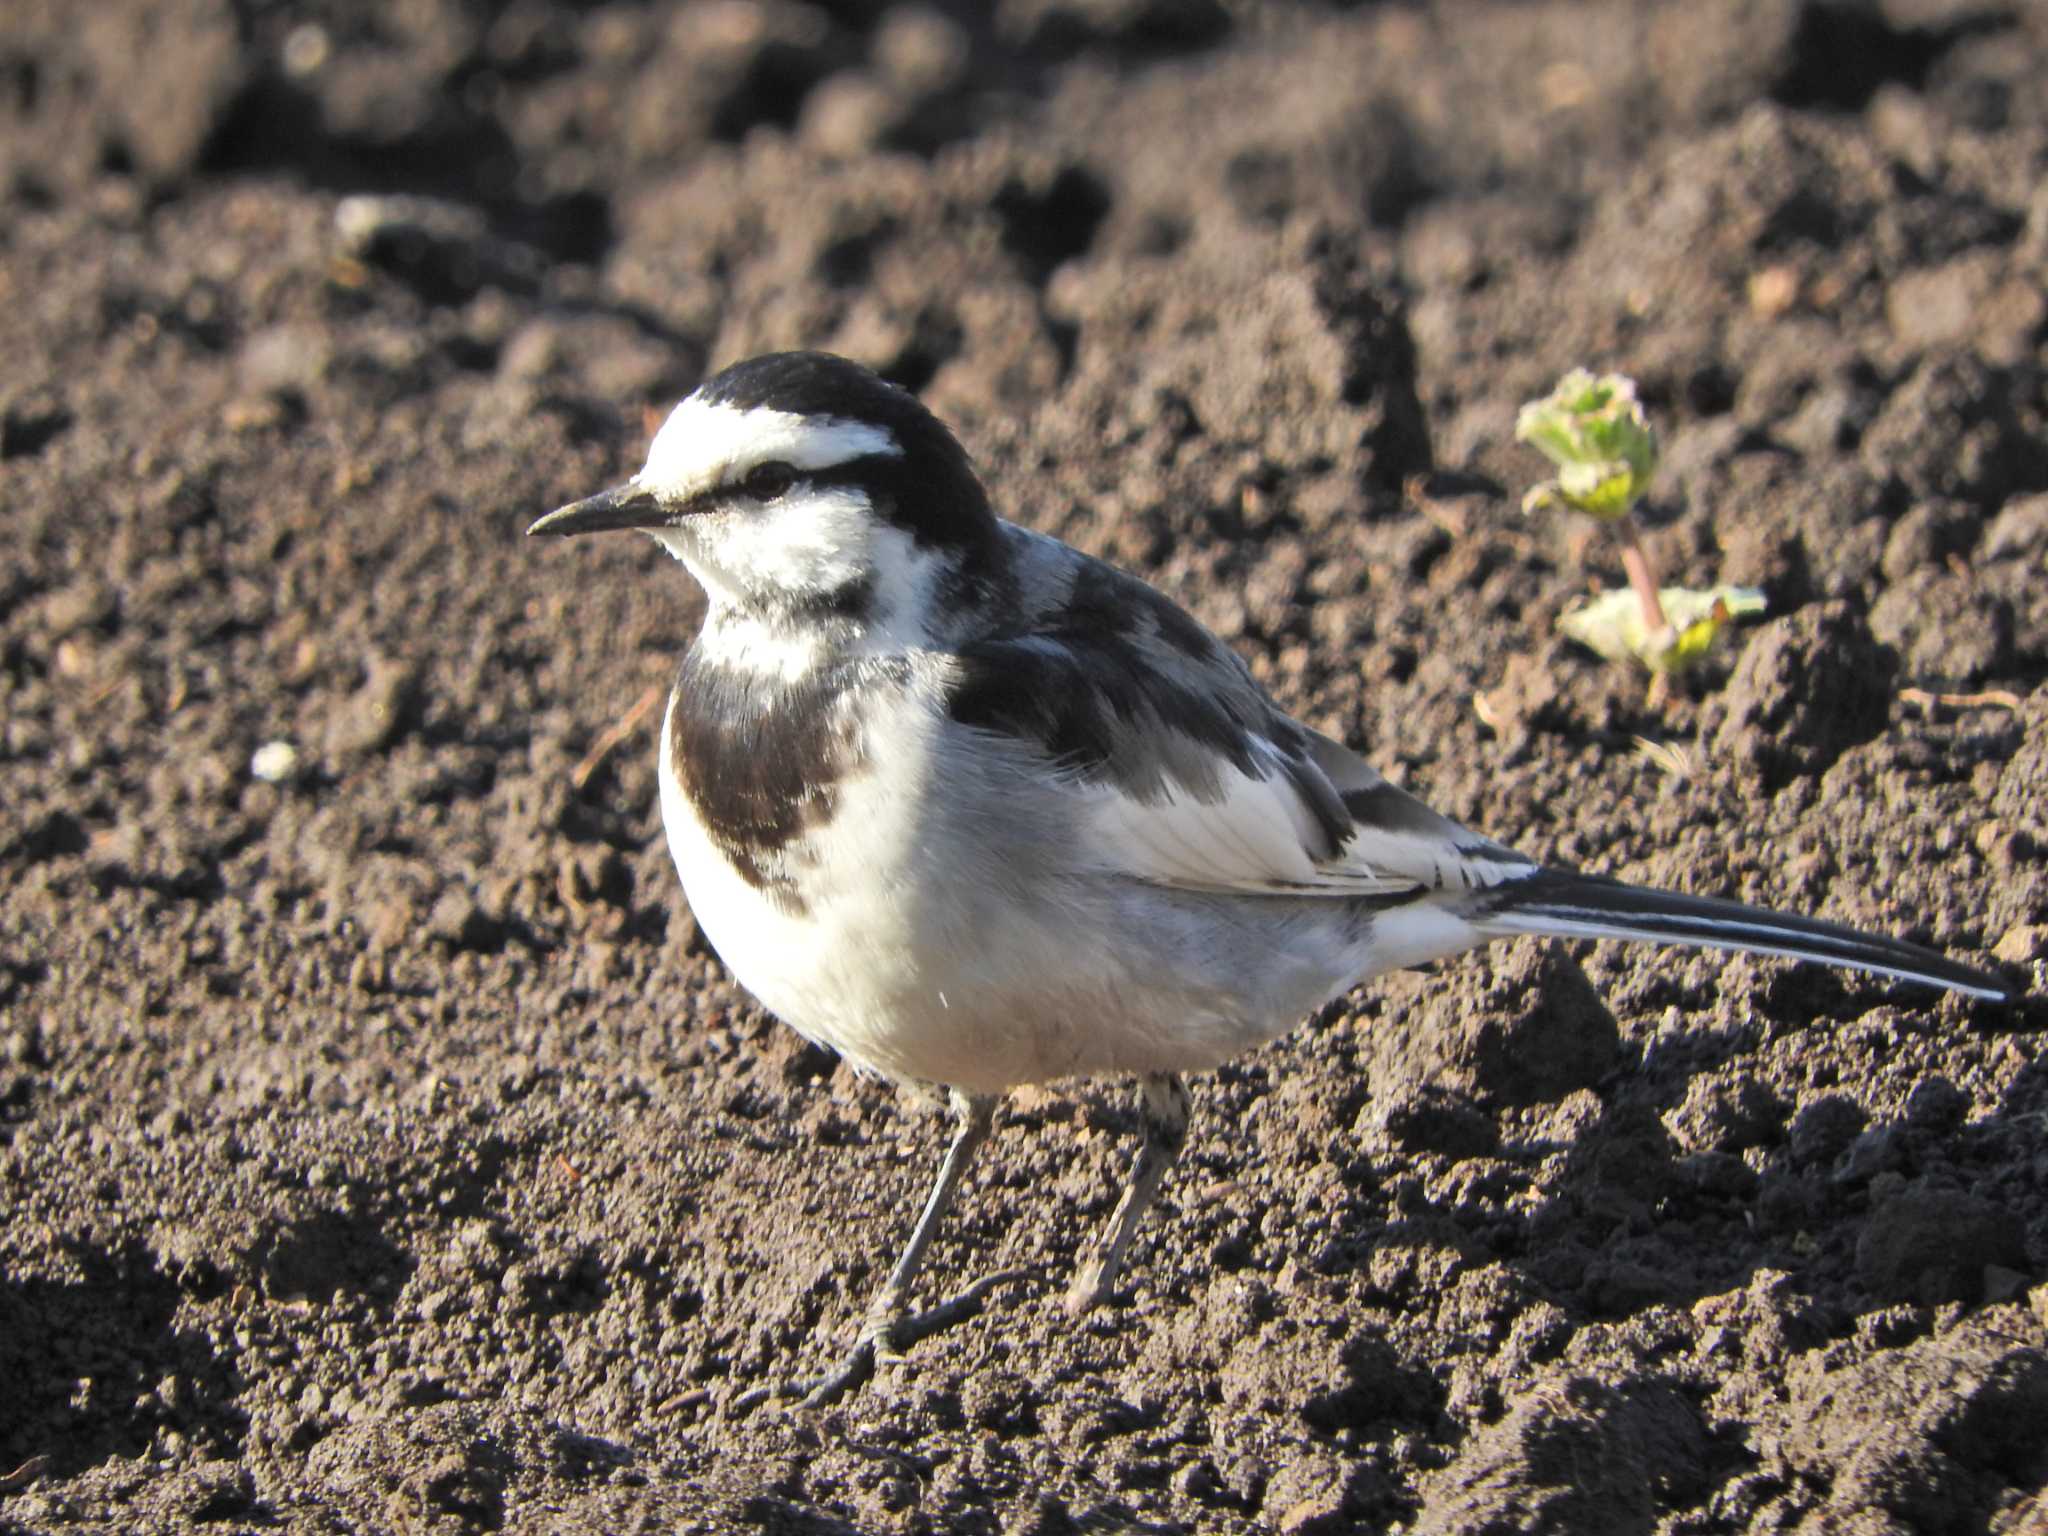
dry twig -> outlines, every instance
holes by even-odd
[[[2017,694],[2006,690],[1992,690],[1973,693],[1938,693],[1918,688],[1905,688],[1898,694],[1902,702],[1919,705],[1924,708],[1944,707],[1962,709],[1991,707],[2018,710],[2023,702]]]
[[[572,773],[572,784],[579,791],[583,789],[608,755],[637,729],[661,698],[662,687],[656,684],[649,686],[622,718],[600,736]]]

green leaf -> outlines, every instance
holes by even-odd
[[[1681,672],[1704,658],[1721,630],[1737,619],[1762,614],[1767,604],[1762,590],[1724,584],[1704,591],[1672,587],[1660,588],[1659,597],[1672,630],[1663,636],[1651,635],[1635,592],[1628,588],[1607,591],[1568,610],[1557,621],[1558,628],[1570,638],[1612,661],[1635,661],[1655,672]]]
[[[1523,404],[1517,416],[1515,437],[1532,445],[1558,466],[1558,478],[1535,488],[1524,501],[1525,511],[1559,502],[1605,521],[1618,520],[1643,496],[1656,466],[1656,441],[1631,379],[1621,375],[1597,376],[1578,368],[1566,375],[1547,398]]]

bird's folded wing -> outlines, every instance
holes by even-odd
[[[1102,859],[1119,873],[1181,889],[1237,893],[1306,894],[1369,898],[1487,887],[1531,872],[1533,861],[1470,832],[1386,780],[1343,746],[1305,731],[1306,751],[1261,739],[1252,746],[1253,771],[1220,762],[1212,783],[1196,786],[1169,780],[1160,794],[1140,799],[1111,785],[1077,786]],[[1332,802],[1343,809],[1341,822],[1319,813]]]
[[[1342,745],[1302,727],[1277,709],[1230,654],[1218,645],[1212,657],[1172,656],[1122,635],[1067,632],[985,643],[961,652],[947,709],[955,722],[989,734],[1036,765],[1026,777],[1072,797],[1090,855],[1104,872],[1185,890],[1372,898],[1487,887],[1531,872],[1533,861],[1464,829],[1389,782]]]

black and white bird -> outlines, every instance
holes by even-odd
[[[1132,1075],[1141,1084],[1143,1140],[1119,1204],[1068,1295],[1076,1311],[1105,1298],[1139,1221],[1185,1137],[1190,1105],[1181,1074],[1213,1068],[1276,1037],[1364,980],[1517,935],[1651,940],[1819,960],[2003,1002],[2017,995],[2005,980],[1912,945],[1818,921],[1549,868],[1437,814],[1342,746],[1285,715],[1226,646],[1145,582],[998,517],[959,442],[914,396],[838,356],[797,352],[761,356],[718,372],[672,411],[631,480],[535,521],[533,535],[640,529],[681,560],[705,591],[708,611],[670,698],[660,740],[659,782],[665,831],[695,919],[737,979],[786,1023],[870,1073],[948,1096],[958,1125],[920,1219],[843,1364],[807,1391],[824,1401],[864,1381],[877,1360],[971,1310],[983,1289],[913,1316],[911,1287],[922,1257],[1005,1090],[1071,1076]]]

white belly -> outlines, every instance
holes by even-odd
[[[834,815],[785,855],[801,864],[800,901],[782,900],[741,873],[704,830],[663,749],[660,782],[666,836],[696,920],[736,978],[786,1023],[864,1068],[892,1078],[989,1092],[1066,1076],[1210,1068],[1284,1031],[1373,967],[1335,902],[1179,895],[1086,873],[1072,845],[1074,829],[990,763],[957,752],[935,767],[938,716],[908,694],[868,723],[868,766],[839,785]]]

